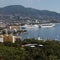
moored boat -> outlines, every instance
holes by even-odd
[[[25,24],[25,25],[21,27],[28,28],[38,28],[40,26],[36,25],[29,25]]]
[[[53,23],[47,23],[45,24],[41,24],[40,27],[43,28],[47,28],[54,27],[56,25]]]

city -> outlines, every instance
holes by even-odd
[[[60,3],[59,3],[60,1],[58,0],[18,0],[20,1],[16,0],[0,0],[0,60],[60,60],[60,9],[59,7]]]

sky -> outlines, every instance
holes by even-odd
[[[60,0],[0,0],[0,7],[3,7],[11,5],[24,5],[22,6],[33,8],[41,10],[45,10],[54,11],[60,13],[60,6],[59,8],[60,4]]]

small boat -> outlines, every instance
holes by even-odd
[[[54,27],[56,25],[53,23],[47,23],[45,24],[41,24],[40,27],[43,28],[47,28]]]

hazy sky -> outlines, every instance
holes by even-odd
[[[0,0],[0,7],[2,7],[10,5],[22,5],[26,7],[30,7],[42,10],[46,10],[55,11],[60,13],[60,0]]]

